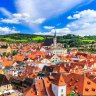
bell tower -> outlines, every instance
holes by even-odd
[[[57,46],[57,41],[56,30],[55,31],[53,41],[55,49]]]

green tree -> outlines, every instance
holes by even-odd
[[[16,50],[15,49],[12,53],[13,56],[19,53],[18,52],[17,50]]]
[[[6,57],[10,56],[10,52],[8,52],[7,54],[6,52]]]
[[[6,52],[5,51],[2,55],[5,57],[6,56]]]
[[[66,96],[78,96],[78,94],[76,93],[71,93]]]

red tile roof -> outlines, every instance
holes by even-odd
[[[36,91],[35,86],[33,86],[31,87],[26,90],[25,89],[24,96],[37,96],[36,93]]]
[[[44,81],[45,87],[49,95],[50,96],[54,96],[52,89],[52,85],[51,81],[47,78],[44,78]]]
[[[63,86],[66,85],[65,81],[62,75],[63,74],[58,74],[55,78],[52,83],[59,86]]]
[[[85,96],[93,96],[96,95],[96,87],[95,86],[96,86],[96,83],[92,82],[91,80],[87,78],[86,76],[83,76],[83,75],[71,74],[69,75],[65,78],[65,81],[67,83],[67,87],[69,87],[70,89],[73,88],[76,92],[80,94],[85,95]],[[95,89],[93,90],[93,89]],[[95,90],[95,91],[94,90]]]
[[[39,95],[37,96],[46,96],[47,95],[45,87],[43,80],[38,80],[36,81],[36,85],[35,85],[37,90],[38,90],[37,94]]]

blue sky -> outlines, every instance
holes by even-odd
[[[85,35],[96,35],[96,0],[0,0],[0,34],[4,34],[19,33],[34,34],[49,35],[53,35],[56,29],[57,35],[61,35],[72,34],[84,36]]]

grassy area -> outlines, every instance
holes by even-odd
[[[96,42],[96,40],[81,40],[84,42],[93,43],[91,42]]]
[[[33,41],[39,42],[37,41],[42,42],[45,38],[46,37],[36,35],[24,34],[11,34],[9,35],[0,35],[0,41],[14,42],[33,42],[31,41],[35,42]]]
[[[10,38],[3,38],[4,41],[11,42],[27,42],[29,41],[25,39],[19,40],[14,39]]]
[[[44,39],[44,37],[38,36],[31,39],[34,41],[38,41],[40,40],[43,41]]]

